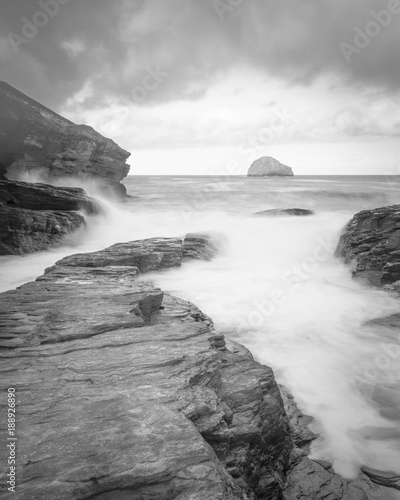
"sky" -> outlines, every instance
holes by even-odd
[[[243,175],[257,157],[269,155],[291,166],[296,174],[400,174],[400,0],[11,0],[0,0],[0,78],[47,106],[77,123],[89,124],[130,152],[131,174]]]

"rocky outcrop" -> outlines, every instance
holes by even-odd
[[[85,221],[84,214],[94,214],[100,212],[100,207],[98,203],[86,195],[85,191],[79,188],[63,188],[46,185],[0,180],[0,255],[30,253],[35,251],[42,250],[62,244],[66,235],[84,225]]]
[[[400,275],[400,205],[392,206],[363,211],[355,215],[349,223],[342,234],[336,251],[336,255],[343,258],[345,262],[353,264],[353,277],[365,279],[374,286],[385,286],[390,285],[395,288],[399,285]]]
[[[287,389],[278,387],[271,369],[256,362],[248,350],[215,331],[212,320],[193,304],[168,294],[140,278],[142,272],[180,266],[188,258],[210,258],[220,244],[207,236],[192,234],[184,238],[158,238],[119,244],[99,252],[73,255],[59,261],[35,281],[0,295],[0,372],[3,389],[14,388],[16,396],[17,480],[16,493],[7,491],[6,467],[0,471],[0,482],[5,500],[79,499],[100,498],[104,499],[205,500],[289,500],[307,499],[367,500],[370,483],[345,480],[336,475],[328,463],[307,459],[308,445],[316,436],[307,428],[310,418],[301,414]]]
[[[363,466],[362,469],[363,473],[367,476],[376,484],[381,485],[388,488],[392,488],[400,490],[400,475],[391,472],[387,472],[374,469]]]
[[[111,140],[104,137],[87,125],[77,125],[55,113],[4,82],[0,82],[0,105],[1,109],[0,122],[0,178],[19,179],[25,174],[39,175],[43,182],[52,182],[64,177],[73,177],[83,180],[96,178],[104,190],[124,194],[126,189],[120,182],[129,173],[129,166],[125,163],[130,154]]]
[[[282,164],[277,160],[269,156],[265,156],[260,158],[253,162],[248,171],[247,176],[254,176],[258,177],[269,176],[293,176],[294,174],[292,168],[288,166]]]
[[[60,261],[36,281],[1,295],[1,378],[5,387],[15,387],[17,396],[18,492],[3,496],[12,499],[75,498],[224,499],[279,498],[292,446],[291,436],[280,393],[271,369],[261,365],[216,333],[211,320],[192,304],[172,296],[137,278],[140,272],[181,265],[182,259],[193,254],[196,236],[192,234],[186,242],[179,239],[157,239],[116,245],[102,252],[68,257]],[[198,256],[207,250],[204,236],[200,236]],[[3,469],[1,485],[5,492],[5,475]]]
[[[309,216],[316,214],[312,210],[297,208],[290,208],[288,209],[270,209],[254,213],[253,215],[258,216],[276,217],[279,216]]]
[[[291,468],[287,475],[282,498],[284,500],[366,500],[374,498],[386,498],[378,493],[378,497],[374,494],[375,488],[365,480],[358,479],[354,481],[345,480],[335,473],[328,463],[311,460],[296,450],[292,453],[291,464]]]

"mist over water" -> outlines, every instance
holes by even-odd
[[[356,477],[361,465],[400,473],[400,347],[397,332],[366,322],[399,312],[399,300],[383,291],[374,289],[351,278],[351,270],[333,255],[341,232],[355,212],[400,202],[399,177],[311,177],[248,179],[244,177],[132,177],[125,182],[132,197],[127,203],[117,206],[102,200],[105,213],[100,217],[88,219],[86,228],[69,238],[68,244],[59,249],[23,257],[0,257],[1,290],[15,287],[42,274],[43,270],[67,254],[97,250],[118,242],[158,236],[175,237],[191,232],[215,233],[221,235],[221,253],[212,262],[188,261],[181,268],[143,276],[166,291],[192,301],[214,320],[217,330],[247,346],[259,361],[272,367],[279,382],[288,386],[304,412],[314,417],[314,430],[322,435],[313,446],[313,456],[333,461],[335,470],[347,477]],[[279,207],[313,209],[317,214],[309,217],[252,217],[253,212]]]

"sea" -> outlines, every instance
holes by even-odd
[[[320,437],[312,444],[311,457],[332,461],[335,471],[350,479],[356,477],[363,466],[400,474],[400,353],[399,332],[370,322],[399,312],[399,298],[352,278],[352,268],[334,255],[342,231],[353,215],[359,211],[400,203],[400,176],[310,176],[250,178],[243,176],[128,176],[124,182],[131,197],[123,204],[102,198],[92,185],[86,188],[101,200],[103,215],[87,218],[87,226],[70,236],[62,247],[26,256],[0,257],[1,291],[13,288],[34,279],[59,259],[72,253],[98,250],[118,242],[154,237],[181,237],[188,233],[197,232],[213,235],[219,247],[219,255],[211,261],[187,261],[180,268],[147,274],[141,279],[150,280],[165,291],[193,302],[213,319],[217,331],[246,346],[259,362],[272,367],[278,382],[289,388],[303,413],[313,417],[312,428]],[[315,211],[313,216],[262,217],[253,213],[273,208],[303,208]],[[400,498],[400,492],[389,490],[384,499]]]

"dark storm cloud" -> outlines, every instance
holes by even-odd
[[[123,101],[133,100],[147,104],[176,99],[196,99],[206,92],[211,83],[239,64],[244,70],[256,68],[270,76],[282,77],[289,82],[301,82],[307,85],[320,75],[330,72],[340,73],[352,84],[370,85],[397,91],[400,83],[400,67],[398,51],[400,36],[400,2],[396,0],[244,0],[64,0],[58,13],[26,43],[20,43],[16,54],[10,42],[10,33],[22,36],[23,17],[31,21],[37,12],[44,9],[35,1],[27,0],[0,1],[0,77],[50,106],[58,107],[90,81],[95,95],[87,97],[87,107],[113,96]],[[376,18],[371,12],[387,11],[390,5],[396,13]],[[362,35],[367,30],[375,36]],[[143,96],[143,87],[149,88]],[[45,3],[56,0],[41,0]]]

